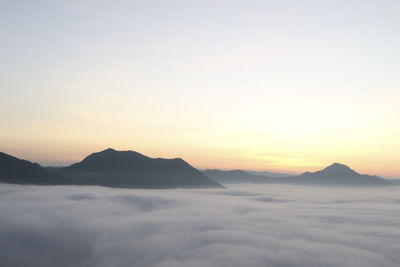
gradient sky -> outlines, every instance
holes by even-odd
[[[80,160],[89,153],[110,147],[126,150],[131,149],[153,157],[181,157],[196,167],[229,169],[234,168],[296,172],[315,170],[334,162],[343,162],[360,172],[400,178],[400,0],[292,1],[35,1],[1,0],[0,7],[0,151],[47,165],[62,165]]]

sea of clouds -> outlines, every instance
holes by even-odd
[[[61,267],[65,266],[88,267],[152,266],[163,267],[202,267],[206,266],[231,267],[240,266],[251,267],[261,266],[266,267],[313,266],[400,267],[400,187],[348,189],[281,185],[237,185],[224,189],[206,189],[142,190],[114,189],[101,187],[57,186],[24,186],[0,184],[0,266]]]

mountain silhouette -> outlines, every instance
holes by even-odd
[[[0,182],[20,184],[55,185],[95,185],[126,188],[175,188],[222,187],[221,183],[260,183],[293,184],[340,186],[361,186],[392,185],[389,181],[377,176],[360,174],[343,164],[335,163],[319,171],[313,172],[306,172],[300,175],[288,177],[271,177],[252,174],[242,170],[233,170],[227,171],[212,169],[201,172],[179,158],[171,159],[151,158],[134,151],[117,151],[113,149],[107,149],[88,156],[80,162],[61,168],[43,168],[39,164],[20,159],[0,152]]]
[[[25,160],[19,159],[4,153],[0,151],[0,181],[5,183],[28,184],[53,184],[57,183],[57,176],[53,173],[45,169],[38,164]]]
[[[204,187],[222,187],[222,186],[196,169],[180,158],[171,159],[151,158],[134,151],[118,151],[110,148],[103,151],[91,154],[80,162],[67,167],[61,168],[54,171],[64,177],[65,181],[71,184],[90,185],[98,185],[114,187],[135,188],[168,188],[181,187],[185,188]]]
[[[212,169],[208,169],[203,171],[204,174],[218,182],[223,184],[226,183],[265,183],[269,181],[270,177],[262,175],[258,175],[252,174],[242,170],[224,170]]]
[[[247,170],[243,170],[244,172],[255,175],[260,176],[275,178],[285,177],[289,177],[294,175],[296,174],[284,173],[279,172],[265,171],[261,171]]]
[[[20,159],[0,152],[0,182],[18,184],[53,185],[95,185],[111,187],[128,188],[194,188],[223,187],[221,185],[194,168],[183,160],[179,158],[172,159],[150,158],[134,151],[118,151],[111,149],[106,150],[96,153],[90,155],[80,162],[67,167],[59,168],[43,168],[39,164]]]
[[[366,175],[360,174],[356,172],[347,166],[339,163],[335,163],[327,167],[322,170],[314,172],[306,172],[298,176],[288,178],[293,181],[291,182],[298,183],[310,184],[331,185],[390,185],[390,182],[384,179],[377,176]]]
[[[224,184],[233,183],[262,183],[285,184],[325,185],[328,186],[368,186],[391,185],[392,183],[380,177],[360,174],[343,164],[335,163],[319,171],[315,172],[306,172],[300,175],[287,177],[272,177],[261,175],[256,175],[240,170],[222,171],[224,170],[205,170],[204,173],[208,176],[220,183]]]

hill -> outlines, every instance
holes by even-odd
[[[0,151],[0,181],[5,183],[26,184],[38,184],[42,185],[49,184],[54,184],[58,182],[57,177],[55,174],[45,169],[38,164],[25,160],[19,159],[4,153]]]
[[[216,181],[223,184],[226,183],[264,183],[268,182],[271,178],[267,176],[259,175],[252,174],[242,170],[224,170],[212,169],[208,169],[203,171],[204,174],[210,177]]]
[[[51,185],[94,185],[124,188],[195,188],[224,187],[199,171],[180,158],[170,159],[150,158],[134,151],[117,151],[112,149],[108,149],[97,153],[93,153],[80,162],[67,167],[57,168],[45,168],[36,163],[34,163],[14,157],[4,153],[0,152],[0,182],[18,184]]]
[[[347,166],[339,163],[335,163],[319,171],[315,172],[306,172],[300,175],[285,177],[272,177],[261,175],[257,175],[241,170],[232,170],[228,171],[212,169],[202,171],[208,176],[220,183],[224,184],[235,183],[263,183],[286,184],[324,185],[329,186],[368,186],[391,185],[392,183],[380,177],[368,175],[360,174],[351,169]]]
[[[285,179],[293,183],[307,184],[326,185],[351,185],[355,186],[359,185],[363,186],[368,185],[372,186],[375,185],[388,185],[392,184],[389,181],[377,176],[375,176],[360,174],[356,172],[347,166],[339,163],[335,163],[327,167],[322,170],[315,172],[306,172],[298,176],[291,177]]]
[[[88,156],[80,162],[64,168],[56,169],[54,172],[62,176],[69,184],[92,185],[98,185],[114,187],[135,188],[168,188],[181,187],[185,188],[208,187],[222,187],[222,186],[196,169],[180,158],[171,159],[151,158],[134,151],[117,151],[113,149],[106,149],[106,150],[92,154]]]

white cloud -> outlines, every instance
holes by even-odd
[[[58,186],[53,187],[0,185],[0,266],[79,266],[155,266],[159,267],[178,266],[272,266],[399,266],[400,237],[399,189],[395,187],[374,189],[335,189],[269,185],[256,187],[248,185],[236,186],[232,189],[188,190],[131,190],[96,187]]]

